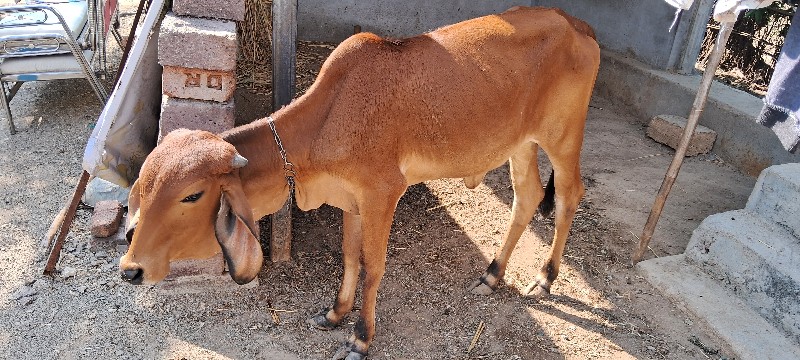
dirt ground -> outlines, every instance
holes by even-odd
[[[459,179],[436,180],[411,187],[398,206],[391,234],[386,275],[379,292],[377,335],[370,352],[372,359],[592,359],[599,358],[700,359],[730,358],[732,353],[697,320],[669,302],[629,265],[629,260],[673,152],[645,136],[646,119],[636,118],[604,97],[592,99],[581,164],[587,192],[571,230],[560,276],[553,285],[551,298],[539,300],[522,297],[519,292],[530,282],[547,254],[553,229],[552,219],[534,219],[518,245],[500,290],[489,296],[476,296],[465,290],[484,271],[498,246],[510,215],[512,192],[506,165],[488,174],[479,188],[467,190]],[[101,108],[87,83],[79,79],[25,84],[11,105],[19,133],[9,136],[3,118],[0,140],[0,357],[11,359],[326,359],[352,330],[354,315],[339,329],[328,332],[309,329],[304,320],[332,302],[341,276],[341,211],[327,206],[308,212],[294,212],[292,263],[264,265],[257,287],[194,288],[186,291],[130,286],[121,280],[115,267],[120,255],[111,243],[91,240],[88,222],[92,209],[82,207],[71,230],[55,277],[41,276],[40,243],[59,208],[65,204],[78,180],[83,149]],[[741,174],[713,155],[687,158],[654,237],[650,257],[681,254],[698,223],[710,214],[743,207],[756,178]],[[309,59],[323,59],[328,47],[304,45],[300,49]],[[549,174],[549,164],[542,158],[542,176]],[[245,94],[245,100],[257,105],[259,97]],[[254,110],[245,116],[264,116]]]

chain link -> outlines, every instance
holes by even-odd
[[[278,146],[279,153],[284,163],[283,165],[284,175],[290,188],[289,204],[291,204],[292,198],[294,194],[295,190],[295,182],[296,172],[293,164],[287,159],[287,155],[280,138],[276,130],[273,117],[269,116],[267,120],[274,137],[274,139]]]

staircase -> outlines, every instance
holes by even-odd
[[[639,264],[639,269],[654,286],[700,318],[722,339],[728,343],[739,359],[800,359],[800,164],[784,164],[770,167],[762,172],[744,209],[712,215],[705,219],[694,232],[684,254],[644,261]]]

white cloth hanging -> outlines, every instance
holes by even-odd
[[[776,0],[718,0],[714,8],[714,20],[721,22],[735,22],[740,11],[747,9],[754,9],[768,6]],[[695,0],[663,0],[670,5],[681,10],[689,10]]]
[[[689,10],[693,4],[694,0],[665,0],[668,4],[676,8],[684,10]]]
[[[714,9],[714,19],[719,22],[735,22],[740,11],[748,9],[755,9],[768,6],[774,2],[774,0],[718,0]]]

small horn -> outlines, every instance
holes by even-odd
[[[235,169],[244,167],[248,162],[248,160],[242,156],[237,153],[233,158],[232,163],[233,168]]]

